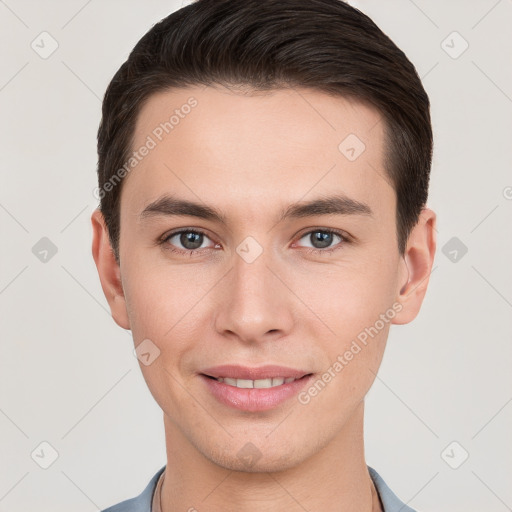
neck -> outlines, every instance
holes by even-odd
[[[380,511],[379,501],[364,459],[363,421],[365,402],[361,402],[343,428],[334,438],[311,457],[286,471],[266,472],[249,472],[235,471],[217,465],[196,449],[182,432],[164,415],[167,461],[161,493],[162,512],[205,510],[212,512],[225,512],[230,509],[239,512],[276,512],[284,510],[291,512],[301,512],[308,510],[370,512]]]

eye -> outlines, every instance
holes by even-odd
[[[207,248],[209,247],[203,247],[205,240],[209,240],[209,237],[203,232],[199,230],[183,229],[182,230],[173,232],[164,236],[161,243],[166,245],[166,249],[183,254],[189,253],[190,255],[194,254],[201,249]]]
[[[197,229],[183,229],[166,234],[162,237],[160,242],[166,250],[180,254],[188,255],[192,256],[204,249],[220,247],[209,238],[205,232]],[[344,233],[336,230],[328,229],[316,229],[308,232],[301,236],[300,240],[304,239],[311,244],[308,248],[306,244],[305,249],[310,253],[321,254],[330,253],[342,248],[345,244],[350,243],[350,237]],[[207,240],[210,240],[213,246],[204,245]]]
[[[304,239],[311,243],[310,248],[307,252],[318,253],[330,253],[340,248],[344,243],[348,243],[348,237],[345,237],[342,233],[335,230],[325,229],[314,229],[316,230],[310,231],[301,237],[300,240]],[[337,238],[338,243],[332,247],[333,243],[335,243]]]

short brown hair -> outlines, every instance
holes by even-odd
[[[98,173],[100,196],[100,208],[104,216],[115,256],[119,260],[120,206],[121,179],[119,186],[106,186],[130,157],[136,121],[143,104],[154,93],[178,87],[218,84],[236,86],[248,86],[256,90],[270,90],[285,87],[303,86],[338,96],[350,96],[373,105],[383,117],[386,136],[385,169],[397,195],[396,229],[400,254],[404,253],[408,237],[427,201],[433,145],[429,98],[413,65],[402,51],[364,13],[340,0],[198,0],[168,16],[153,26],[140,40],[110,82],[103,101],[101,121],[98,132]]]

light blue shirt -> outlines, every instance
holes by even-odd
[[[167,466],[163,466],[151,479],[149,483],[139,496],[122,502],[103,510],[102,512],[151,512],[151,503],[158,479]],[[372,468],[368,466],[369,473],[373,481],[382,503],[384,512],[416,512],[403,503],[391,490],[386,484],[380,475]]]

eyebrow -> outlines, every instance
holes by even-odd
[[[290,205],[282,211],[278,222],[289,219],[326,215],[359,215],[374,216],[368,204],[350,198],[342,194],[321,197],[305,202],[298,202]],[[222,212],[214,207],[192,201],[178,198],[171,195],[165,195],[146,206],[139,216],[141,220],[155,216],[189,216],[218,222],[225,225],[226,217]]]

